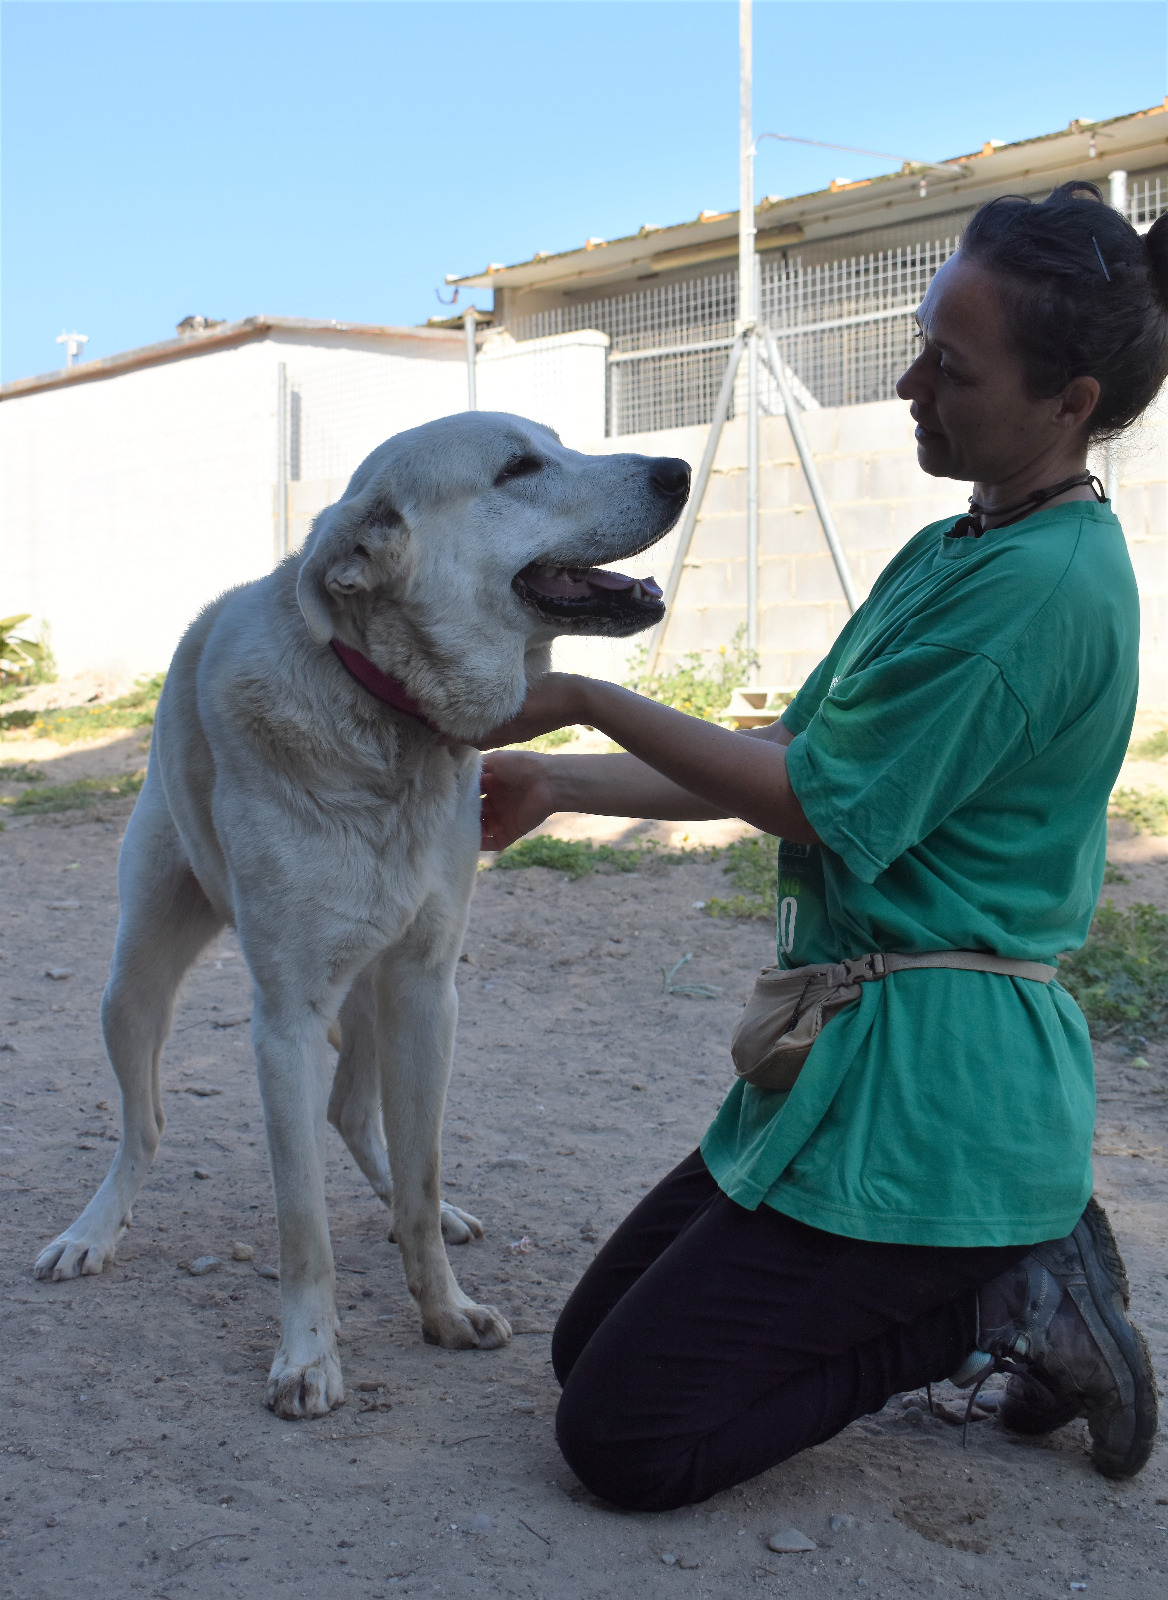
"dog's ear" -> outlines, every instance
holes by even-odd
[[[356,592],[376,589],[392,575],[404,543],[405,525],[401,514],[382,495],[368,503],[341,502],[321,513],[314,524],[308,551],[300,567],[297,585],[297,600],[312,640],[319,645],[328,644],[334,633],[333,604]]]

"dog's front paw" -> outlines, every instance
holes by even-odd
[[[483,1224],[476,1217],[461,1209],[443,1201],[441,1205],[441,1229],[443,1238],[447,1244],[466,1244],[473,1238],[482,1238],[484,1234]]]
[[[334,1348],[319,1351],[306,1360],[298,1361],[281,1345],[274,1358],[267,1385],[266,1404],[276,1415],[291,1421],[326,1416],[330,1410],[343,1403],[344,1393],[340,1363]]]
[[[452,1349],[498,1349],[510,1341],[512,1334],[511,1326],[496,1308],[477,1304],[468,1300],[463,1303],[450,1306],[423,1318],[423,1331],[426,1342]]]
[[[59,1281],[85,1275],[96,1275],[115,1260],[117,1240],[124,1228],[119,1228],[111,1235],[107,1232],[96,1232],[82,1225],[82,1218],[42,1251],[34,1266],[34,1275],[37,1279]]]

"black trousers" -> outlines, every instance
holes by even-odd
[[[663,1510],[698,1502],[836,1434],[856,1418],[879,1410],[892,1395],[950,1375],[972,1347],[976,1336],[976,1290],[1025,1255],[1029,1247],[943,1248],[872,1243],[830,1234],[790,1219],[764,1205],[752,1213],[723,1196],[696,1151],[648,1194],[606,1243],[571,1295],[558,1321],[552,1344],[553,1366],[563,1389],[557,1416],[557,1438],[566,1460],[585,1485],[603,1499],[630,1509]]]

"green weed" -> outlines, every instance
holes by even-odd
[[[739,892],[728,899],[713,898],[706,902],[705,910],[708,915],[771,921],[775,919],[775,900],[778,864],[778,837],[767,834],[741,839],[726,847],[724,871]]]
[[[1119,1032],[1144,1033],[1161,1028],[1168,1019],[1168,918],[1150,904],[1138,903],[1122,912],[1109,899],[1096,911],[1086,943],[1080,950],[1060,958],[1058,978],[1083,1010],[1094,1036]]]
[[[654,841],[628,846],[593,845],[590,840],[574,841],[558,839],[545,834],[518,841],[499,855],[494,864],[494,870],[512,870],[539,866],[566,873],[573,882],[602,866],[617,872],[635,872],[647,861],[668,865],[681,864],[692,852],[667,852],[660,849]]]
[[[1168,836],[1168,793],[1157,790],[1142,791],[1130,788],[1121,788],[1114,791],[1110,799],[1109,814],[1127,820],[1137,832]]]
[[[723,646],[713,653],[697,651],[686,654],[669,672],[649,674],[645,672],[648,644],[634,653],[626,686],[646,697],[706,720],[715,720],[725,711],[734,688],[745,683],[756,656],[745,646],[745,627],[739,627],[729,647]]]
[[[0,733],[27,730],[39,737],[50,738],[59,743],[66,744],[113,730],[152,726],[165,675],[160,674],[138,680],[133,690],[104,704],[76,706],[38,712],[19,708],[0,716]]]
[[[42,782],[47,780],[48,774],[43,770],[29,763],[0,763],[0,782],[29,784]]]
[[[1127,883],[1130,879],[1112,862],[1106,859],[1103,877],[1103,884],[1118,883]]]
[[[29,621],[30,613],[11,615],[0,620],[0,682],[8,687],[21,686],[53,680],[53,658],[47,639],[43,636],[35,641],[17,632],[21,624]]]
[[[518,744],[502,747],[507,749],[546,752],[573,741],[581,730],[574,726],[553,730],[548,733]]]
[[[1130,747],[1129,754],[1139,759],[1153,760],[1161,758],[1168,754],[1168,729],[1161,729]]]
[[[97,805],[112,797],[121,798],[138,794],[145,779],[144,771],[116,778],[82,779],[63,784],[30,787],[17,797],[0,798],[0,805],[8,809],[10,813],[18,816],[44,814]]]

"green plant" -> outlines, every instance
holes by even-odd
[[[726,847],[724,871],[739,892],[728,899],[711,898],[704,907],[707,915],[774,921],[775,913],[779,839],[773,835],[763,834],[737,841]]]
[[[1129,754],[1139,759],[1153,760],[1161,758],[1168,754],[1168,729],[1161,729],[1130,747]]]
[[[31,730],[34,734],[64,744],[119,729],[151,726],[166,674],[139,678],[131,691],[102,705],[74,706],[40,712],[20,709],[0,715],[0,731]]]
[[[9,685],[24,685],[48,679],[51,674],[52,657],[45,639],[32,640],[16,632],[21,624],[29,620],[31,613],[22,613],[0,619],[0,682]]]
[[[51,813],[96,805],[112,797],[122,798],[137,794],[143,785],[145,774],[140,772],[116,778],[82,779],[63,784],[32,787],[17,797],[0,797],[0,806],[7,808],[16,815],[31,815]]]
[[[706,720],[715,720],[725,711],[734,688],[743,684],[757,658],[745,645],[745,628],[740,626],[729,646],[722,646],[714,653],[697,651],[687,653],[670,671],[648,674],[645,669],[649,647],[645,644],[634,653],[626,686],[646,697]]]
[[[1127,820],[1137,832],[1168,836],[1168,793],[1158,790],[1143,791],[1130,788],[1121,788],[1114,791],[1110,799],[1109,814]]]
[[[1103,884],[1118,883],[1126,883],[1130,880],[1109,858],[1105,863],[1103,878]]]
[[[0,763],[0,781],[8,783],[20,783],[24,784],[39,783],[47,780],[48,774],[42,769],[27,762],[23,763]]]
[[[1097,910],[1083,948],[1060,958],[1058,978],[1079,1004],[1094,1035],[1121,1032],[1145,1034],[1163,1026],[1168,1017],[1168,918],[1149,903],[1138,903],[1122,912],[1109,899]]]
[[[538,835],[520,841],[501,852],[494,864],[494,870],[512,870],[539,866],[566,873],[573,882],[602,866],[617,872],[636,872],[647,860],[667,865],[681,864],[691,852],[664,852],[651,839],[639,845],[623,846],[595,845],[589,840],[575,841],[558,839],[548,835]]]
[[[580,731],[576,726],[557,729],[519,744],[502,747],[509,749],[545,752],[573,741]]]

